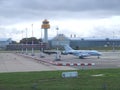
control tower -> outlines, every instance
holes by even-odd
[[[48,30],[50,27],[49,21],[46,19],[42,22],[41,28],[44,29],[44,37],[43,41],[44,43],[48,43]]]

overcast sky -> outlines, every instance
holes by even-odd
[[[26,27],[27,29],[28,37],[31,37],[31,26],[33,23],[34,35],[35,37],[40,38],[41,36],[41,27],[42,21],[47,18],[50,22],[51,28],[49,31],[49,37],[55,36],[56,34],[56,30],[55,30],[58,25],[59,29],[59,33],[63,33],[68,36],[72,34],[76,34],[76,36],[81,37],[98,37],[96,36],[103,37],[109,37],[113,36],[116,37],[120,37],[120,0],[0,0],[0,38],[4,38],[5,37],[9,38],[10,37],[14,40],[19,40],[26,35],[25,33]],[[24,32],[22,36],[22,31],[24,31]]]

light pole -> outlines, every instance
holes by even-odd
[[[24,53],[23,50],[23,42],[21,40],[21,42],[22,54]],[[22,31],[22,40],[23,38],[23,29]]]
[[[57,48],[56,57],[56,61],[60,60],[61,55],[59,54],[61,54],[58,50],[59,43],[58,38],[58,32],[59,28],[58,27],[56,28],[57,34],[56,38],[57,42],[56,40],[57,45],[56,43]]]
[[[113,46],[112,44],[113,48],[113,53],[115,51],[115,47],[114,38],[114,30],[113,33]]]
[[[26,30],[26,56],[28,54],[27,49],[27,27]]]
[[[42,28],[41,31],[41,36],[40,49],[40,58],[44,58],[43,51],[43,47],[42,34]]]
[[[57,34],[57,46],[56,44],[57,48],[57,52],[58,50],[58,42],[59,44],[58,39],[58,32],[59,28],[58,27],[56,28]]]
[[[32,27],[32,51],[31,55],[34,56],[34,48],[33,44],[34,46],[33,35],[33,24],[31,25]]]

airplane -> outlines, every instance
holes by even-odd
[[[99,60],[99,56],[101,56],[101,53],[96,50],[76,50],[72,49],[69,45],[63,45],[65,50],[65,51],[62,52],[62,54],[67,55],[68,54],[72,54],[79,57],[81,59],[85,58],[83,57],[93,56],[97,56]]]

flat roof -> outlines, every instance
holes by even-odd
[[[11,40],[11,38],[0,38],[0,41],[6,41]]]
[[[112,40],[120,40],[120,38],[101,38],[103,37],[99,38],[89,37],[77,37],[73,38],[68,38],[71,40],[107,40],[105,39]]]

